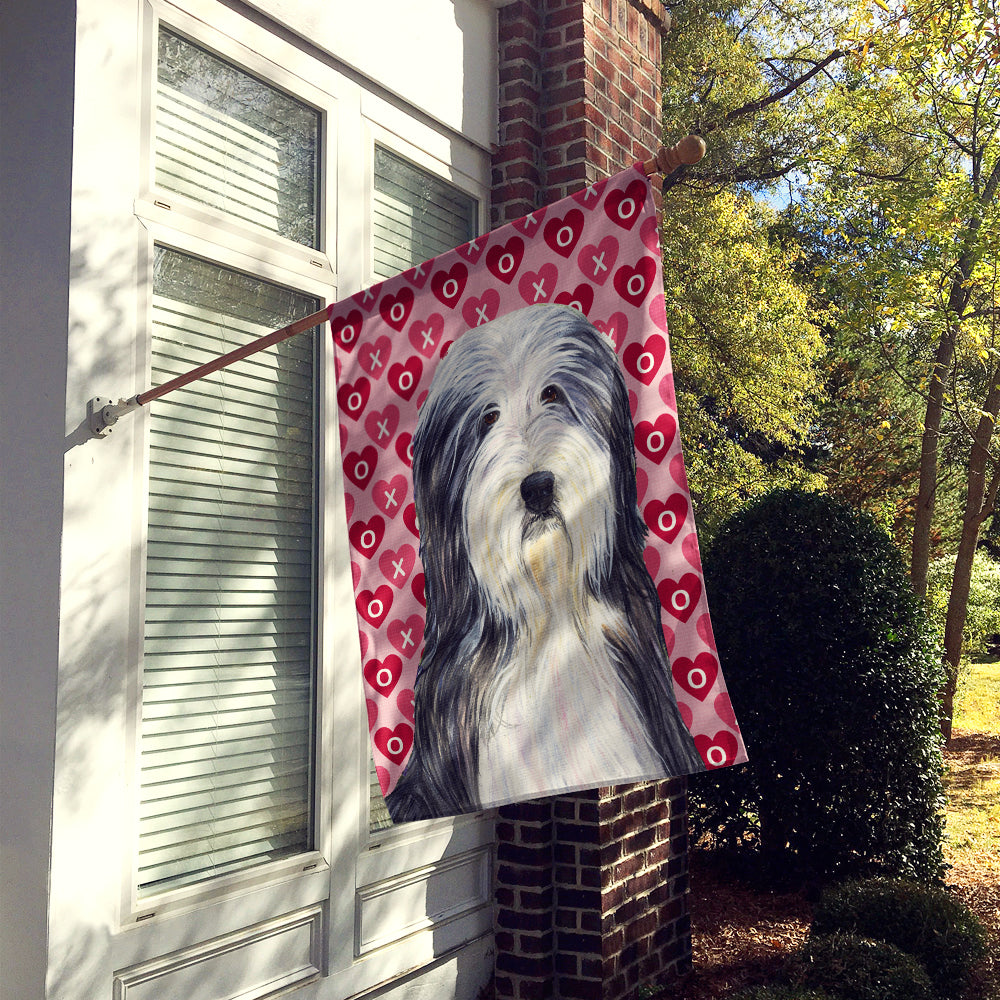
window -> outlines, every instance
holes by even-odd
[[[175,391],[150,406],[147,532],[139,775],[140,794],[136,887],[139,899],[314,849],[314,742],[317,680],[316,657],[318,338],[311,330]],[[257,232],[315,248],[320,235],[320,112],[162,26],[159,30],[153,147],[156,192],[182,195],[218,224],[195,226],[199,256],[161,243],[154,247],[152,277],[151,385],[157,385],[318,309],[317,297],[218,262],[234,224],[252,244]]]

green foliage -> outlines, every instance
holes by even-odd
[[[966,621],[963,634],[963,656],[972,657],[986,652],[990,637],[1000,633],[1000,564],[981,548],[974,559]],[[944,625],[955,561],[954,557],[944,557],[933,561],[929,569],[927,599],[932,619],[943,635]]]
[[[838,1000],[934,1000],[934,991],[926,971],[916,959],[890,944],[849,934],[834,934],[810,938],[794,965],[793,981],[805,987],[820,987],[835,995]]]
[[[976,917],[958,900],[942,888],[924,886],[901,879],[874,879],[840,885],[826,890],[815,910],[812,935],[847,932],[890,943],[923,963],[940,997],[961,998],[970,971],[987,953],[985,931]]]
[[[742,767],[697,776],[690,782],[694,833],[712,835],[721,845],[747,851],[772,871],[807,875],[890,874],[930,880],[942,875],[943,795],[937,695],[942,671],[923,607],[910,588],[899,555],[888,536],[868,517],[829,497],[796,490],[778,490],[740,512],[723,527],[705,555],[705,572],[719,654],[751,759]]]
[[[733,996],[731,1000],[839,1000],[821,989],[806,988],[783,985],[769,985],[753,987],[739,992]]]

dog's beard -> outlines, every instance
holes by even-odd
[[[612,457],[605,441],[593,438],[582,426],[547,415],[525,430],[513,428],[486,435],[471,471],[463,516],[473,571],[492,612],[529,631],[542,627],[557,606],[562,609],[559,619],[565,621],[567,604],[581,615],[586,604],[586,579],[596,580],[607,571],[613,544],[614,504],[611,476]],[[526,507],[520,487],[526,477],[541,470],[553,475],[552,499],[547,509],[534,513]]]

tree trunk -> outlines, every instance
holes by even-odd
[[[989,449],[1000,402],[1000,383],[995,373],[984,404],[984,410],[975,432],[969,460],[966,498],[960,539],[950,593],[944,633],[944,663],[946,671],[945,685],[941,695],[941,729],[946,740],[951,738],[954,704],[973,567],[981,526],[993,511],[1000,479],[1000,466],[991,460]],[[994,472],[989,483],[987,479],[990,463],[994,464]]]

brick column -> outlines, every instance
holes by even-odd
[[[501,808],[497,821],[496,944],[496,997],[529,1000],[556,998],[620,1000],[645,983],[663,981],[687,971],[692,957],[687,903],[687,819],[685,778],[604,788]],[[660,56],[662,37],[670,21],[660,0],[515,0],[499,9],[499,135],[493,162],[492,223],[499,226],[647,157],[660,143]]]

